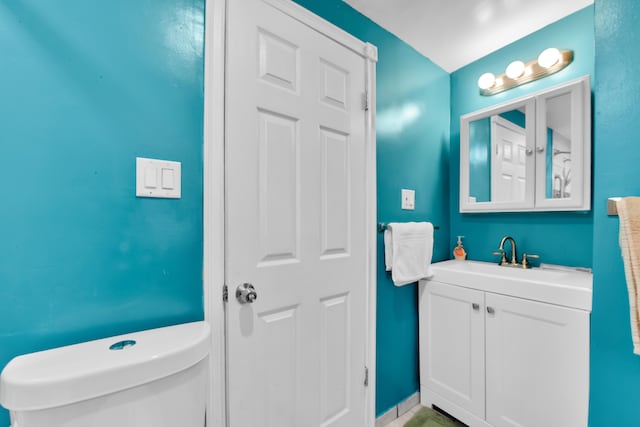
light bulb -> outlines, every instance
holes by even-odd
[[[538,64],[542,67],[547,69],[551,67],[560,61],[561,57],[560,51],[556,48],[548,48],[541,52],[538,58]]]
[[[525,68],[525,64],[521,61],[514,61],[508,65],[505,72],[506,76],[510,78],[511,79],[516,79],[521,76],[524,72]]]
[[[478,87],[481,89],[485,90],[491,88],[495,83],[495,78],[494,74],[490,73],[483,73],[478,80]]]

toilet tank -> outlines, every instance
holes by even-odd
[[[178,325],[138,332],[15,357],[0,374],[0,404],[10,411],[12,427],[203,427],[205,423],[210,327],[205,321]]]

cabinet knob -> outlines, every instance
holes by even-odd
[[[545,148],[541,146],[537,146],[539,147],[536,147],[536,151],[539,153],[543,153],[545,150]]]
[[[478,303],[472,303],[472,306],[473,310],[477,310],[475,311],[479,310],[479,306],[480,307]]]
[[[488,307],[486,308],[487,312],[487,313],[492,314],[496,313],[495,312],[494,308],[490,307]]]

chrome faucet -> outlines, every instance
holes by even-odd
[[[500,244],[498,249],[502,256],[500,263],[500,265],[507,263],[506,258],[506,252],[504,248],[505,241],[511,241],[511,259],[510,263],[513,267],[518,265],[518,259],[517,254],[516,243],[514,239],[510,236],[504,236],[501,240]]]

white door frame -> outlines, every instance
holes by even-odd
[[[203,163],[203,288],[204,316],[211,326],[210,370],[209,375],[209,395],[207,401],[207,427],[226,427],[226,376],[225,317],[222,293],[224,282],[225,248],[225,193],[224,171],[225,103],[225,44],[226,0],[206,0],[205,11],[204,130]]]
[[[226,6],[228,0],[206,0],[205,31],[205,70],[203,171],[204,175],[203,190],[203,260],[204,316],[211,326],[212,335],[210,353],[209,397],[207,401],[207,427],[226,427],[226,359],[225,314],[222,296],[225,274],[225,173],[224,168],[225,148],[225,102]],[[366,162],[367,250],[367,341],[366,356],[368,371],[368,383],[366,401],[366,427],[373,427],[375,422],[376,354],[376,175],[375,92],[377,47],[361,41],[289,0],[263,0],[295,19],[313,28],[366,59],[366,83],[368,95],[365,125]]]

